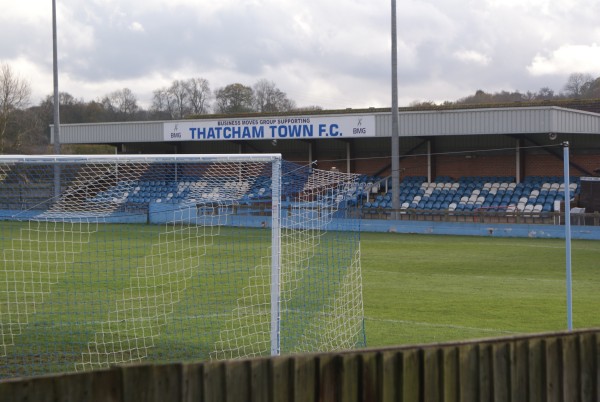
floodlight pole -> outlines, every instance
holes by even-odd
[[[570,163],[569,156],[569,142],[563,142],[563,153],[564,175],[564,194],[565,206],[564,210],[565,216],[565,239],[566,261],[566,295],[567,317],[567,326],[568,330],[573,330],[572,315],[572,288],[571,255],[571,240],[570,195],[570,178],[569,167]]]
[[[391,137],[391,160],[392,188],[392,208],[396,214],[400,207],[400,202],[399,197],[400,193],[399,160],[399,122],[398,99],[397,61],[397,33],[396,10],[396,0],[391,0],[391,40],[392,44],[391,53],[392,58],[391,63],[391,84],[392,88],[391,123],[392,128]]]
[[[54,105],[53,132],[53,146],[54,154],[56,155],[60,154],[60,125],[59,102],[58,73],[57,50],[57,40],[56,7],[56,0],[52,0],[52,20],[53,42],[53,74],[54,94],[53,101]],[[58,164],[54,166],[54,195],[56,199],[60,194],[60,167]]]

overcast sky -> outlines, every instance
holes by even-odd
[[[318,105],[326,109],[335,108],[385,107],[391,104],[390,74],[390,0],[56,0],[58,17],[59,89],[85,101],[98,99],[115,90],[130,88],[142,107],[149,108],[153,90],[169,86],[174,79],[206,78],[213,90],[237,82],[250,86],[263,77],[272,81],[300,106]],[[434,101],[455,100],[473,94],[478,88],[488,92],[520,90],[536,92],[544,86],[561,93],[570,73],[578,72],[600,76],[600,0],[397,0],[399,104],[405,106],[414,101]],[[6,1],[0,14],[0,62],[10,65],[17,74],[31,83],[34,104],[53,92],[51,0]]]

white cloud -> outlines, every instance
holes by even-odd
[[[537,54],[527,69],[532,75],[563,74],[569,74],[574,72],[589,73],[596,76],[600,74],[600,46],[595,43],[588,45],[565,45],[560,47],[545,55]]]
[[[49,64],[46,69],[24,57],[18,57],[18,58],[2,61],[3,62],[9,65],[19,78],[28,82],[32,91],[31,96],[31,101],[33,104],[37,104],[47,96],[52,94],[53,90],[53,75],[52,64]]]
[[[138,22],[132,22],[129,26],[129,30],[133,31],[134,32],[144,32],[145,30],[142,24]]]
[[[459,60],[466,63],[472,63],[484,66],[489,65],[491,61],[490,57],[474,50],[459,50],[454,52],[454,56]]]

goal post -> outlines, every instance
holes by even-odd
[[[271,323],[270,334],[271,356],[279,355],[281,351],[280,346],[280,286],[281,264],[281,221],[280,223],[281,209],[280,201],[281,195],[281,161],[279,158],[273,161],[271,190],[272,194],[271,200],[272,204],[271,235],[271,290],[270,294],[271,310]]]
[[[279,154],[229,154],[225,155],[112,155],[0,156],[0,374],[0,378],[107,367],[116,364],[251,357],[296,352],[338,350],[365,346],[358,215],[351,214],[357,195],[360,175],[321,170],[284,161]],[[55,168],[61,171],[58,192],[55,183]]]

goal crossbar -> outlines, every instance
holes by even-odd
[[[150,155],[140,154],[90,155],[0,155],[0,163],[17,163],[40,164],[81,164],[93,162],[98,163],[117,163],[141,162],[154,163],[159,162],[178,163],[195,163],[202,162],[206,163],[215,162],[266,162],[268,163],[282,159],[281,154],[266,153],[264,154],[154,154]]]

